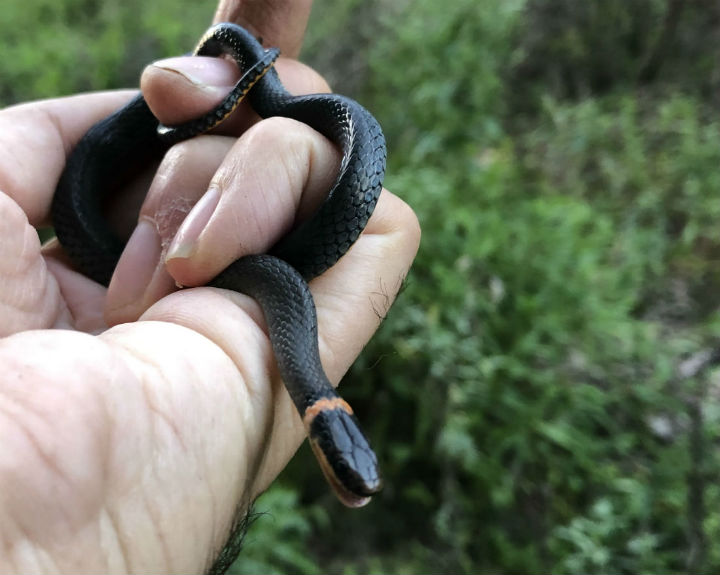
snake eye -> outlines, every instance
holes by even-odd
[[[354,416],[343,409],[339,407],[332,409],[325,409],[319,412],[310,423],[308,433],[311,446],[329,483],[330,483],[339,499],[346,505],[352,507],[359,507],[369,502],[371,496],[381,490],[382,484],[376,457]]]

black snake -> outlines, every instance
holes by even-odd
[[[319,359],[315,305],[306,282],[328,269],[344,255],[363,230],[378,200],[385,172],[386,150],[383,132],[374,117],[355,101],[336,94],[292,96],[283,86],[273,66],[278,50],[265,50],[251,34],[237,25],[225,23],[214,26],[206,33],[193,54],[208,56],[230,55],[245,74],[221,105],[200,118],[176,127],[160,126],[141,95],[111,116],[93,126],[71,153],[53,200],[52,217],[58,239],[79,270],[97,282],[107,285],[125,245],[110,231],[102,212],[103,203],[117,185],[118,176],[161,156],[175,142],[200,134],[222,122],[245,96],[260,117],[284,116],[307,124],[338,145],[343,155],[340,171],[324,203],[311,218],[297,226],[266,255],[249,255],[234,262],[208,284],[241,292],[257,300],[265,315],[273,349],[283,380],[305,424],[311,445],[327,479],[342,502],[350,506],[362,506],[383,486],[375,456],[348,404],[337,395],[324,373]]]

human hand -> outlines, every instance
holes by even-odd
[[[56,243],[41,248],[33,227],[48,223],[50,202],[67,153],[90,126],[126,102],[133,92],[88,95],[18,106],[0,112],[0,274],[0,331],[0,437],[4,438],[0,458],[0,539],[3,545],[0,572],[200,571],[208,567],[225,542],[232,523],[281,471],[304,437],[303,427],[278,377],[260,309],[246,296],[209,288],[176,291],[175,284],[200,285],[245,253],[265,250],[275,243],[298,216],[312,209],[330,185],[339,161],[334,147],[313,131],[289,120],[273,119],[252,125],[247,109],[222,129],[226,135],[204,136],[174,147],[160,165],[141,210],[138,225],[108,290],[75,273]],[[311,285],[318,312],[321,355],[327,375],[336,384],[380,323],[377,310],[387,308],[418,249],[419,232],[413,212],[400,200],[384,190],[366,230],[349,253]],[[191,118],[213,106],[238,76],[233,66],[221,60],[181,61],[150,67],[143,76],[143,90],[154,112],[166,124]],[[307,13],[301,5],[289,2],[282,14],[296,11],[290,33],[273,41],[273,32],[249,14],[232,16],[292,55],[298,52]],[[295,93],[327,90],[321,78],[295,61],[283,60],[277,64],[285,85]],[[209,189],[218,189],[220,201],[207,227],[187,223],[176,233],[192,205]],[[174,237],[178,255],[187,255],[188,240],[202,230],[192,255],[163,261]],[[196,223],[204,209],[193,210]],[[187,81],[188,73],[204,85]]]

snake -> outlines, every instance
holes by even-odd
[[[53,197],[52,220],[58,240],[78,272],[107,287],[125,244],[110,228],[104,215],[106,205],[126,178],[161,158],[172,145],[215,128],[246,99],[261,118],[280,116],[303,122],[330,140],[343,153],[338,173],[324,201],[312,216],[299,223],[268,252],[243,256],[231,264],[206,285],[244,293],[257,301],[263,312],[279,374],[302,420],[310,446],[330,487],[342,503],[350,507],[361,507],[382,489],[383,482],[377,458],[350,405],[333,389],[320,362],[316,307],[307,283],[333,266],[351,247],[366,226],[381,192],[386,166],[386,142],[381,128],[375,117],[356,101],[338,94],[292,95],[285,89],[274,66],[280,51],[266,48],[249,31],[233,23],[218,23],[206,31],[192,54],[199,56],[230,57],[243,74],[221,104],[199,118],[171,127],[158,122],[141,93],[111,115],[92,126],[71,151]]]

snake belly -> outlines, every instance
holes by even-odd
[[[195,136],[221,123],[245,96],[261,118],[276,116],[291,118],[309,125],[336,144],[343,153],[340,171],[325,201],[312,217],[301,223],[266,254],[250,255],[235,261],[207,285],[243,292],[256,300],[263,310],[280,375],[306,427],[310,444],[330,486],[345,505],[356,507],[366,504],[383,486],[377,460],[349,405],[337,394],[322,369],[318,348],[316,309],[307,282],[337,263],[363,231],[379,197],[385,172],[386,148],[382,130],[371,114],[355,101],[336,94],[292,96],[283,86],[272,64],[278,52],[266,51],[250,33],[235,24],[223,23],[209,28],[193,54],[207,56],[230,55],[245,74],[225,101],[206,115],[179,126],[160,126],[141,95],[112,115],[93,126],[70,154],[51,206],[57,238],[79,270],[98,282],[107,286],[125,244],[111,232],[102,214],[103,204],[123,182],[118,175],[129,174],[159,159],[173,143]]]

